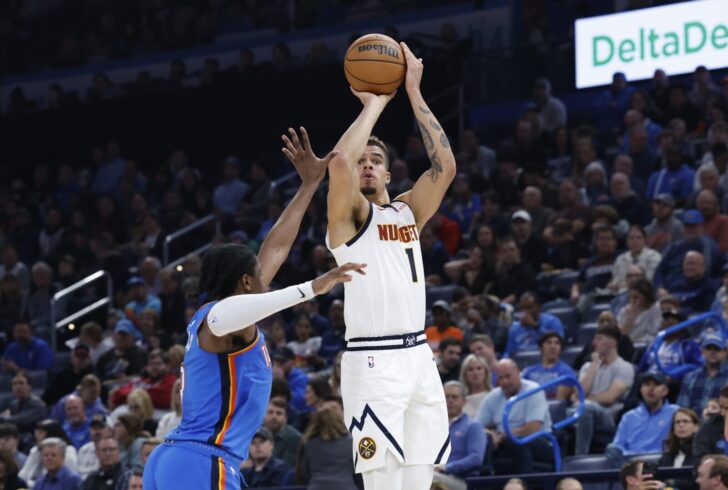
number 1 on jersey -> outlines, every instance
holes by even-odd
[[[415,263],[413,248],[410,247],[405,249],[406,254],[408,257],[411,270],[412,278],[412,282],[417,282],[417,273]]]

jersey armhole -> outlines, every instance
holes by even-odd
[[[369,206],[369,212],[365,221],[352,238],[345,243],[346,246],[349,247],[351,246],[362,236],[369,226],[372,220],[374,211],[373,210],[373,205],[370,201]]]

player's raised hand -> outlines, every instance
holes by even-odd
[[[405,87],[408,93],[412,91],[419,91],[423,72],[423,64],[421,58],[417,58],[407,45],[403,42],[400,43],[405,58],[407,67],[405,79]]]
[[[300,127],[301,139],[293,128],[289,128],[289,135],[282,135],[282,139],[285,145],[282,151],[297,171],[304,183],[310,183],[317,184],[321,182],[325,175],[327,167],[332,158],[338,154],[338,151],[334,150],[330,152],[323,158],[318,158],[312,150],[308,134],[304,127]]]
[[[322,275],[312,281],[312,287],[315,294],[324,294],[331,290],[335,286],[340,283],[349,282],[352,280],[353,276],[349,273],[354,271],[362,275],[365,275],[364,269],[367,264],[355,263],[347,263],[342,266],[334,268]]]
[[[396,94],[396,90],[388,94],[379,95],[368,92],[363,92],[355,90],[352,86],[350,88],[353,94],[361,101],[364,106],[366,106],[372,103],[381,103],[383,108]]]

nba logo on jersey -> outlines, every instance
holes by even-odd
[[[373,368],[375,367],[374,360],[374,356],[368,356],[368,364],[369,368]]]

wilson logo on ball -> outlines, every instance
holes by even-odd
[[[386,55],[394,58],[399,60],[399,51],[392,47],[384,45],[374,44],[367,44],[358,46],[358,52],[375,51],[381,55]]]

